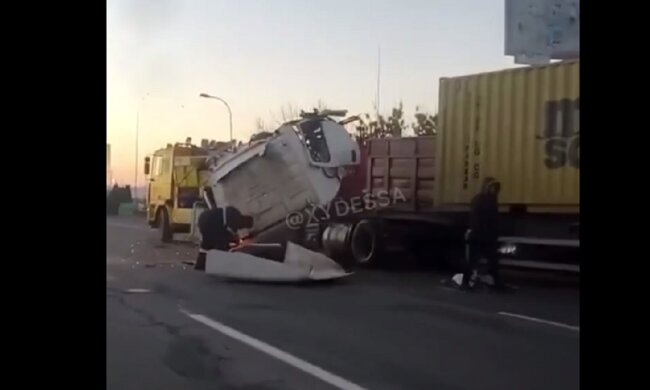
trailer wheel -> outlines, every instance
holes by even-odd
[[[158,224],[158,228],[161,234],[161,241],[164,243],[168,243],[172,242],[173,238],[173,234],[167,210],[163,207],[163,208],[159,209],[157,218]]]
[[[378,261],[379,256],[378,229],[371,221],[363,220],[354,227],[350,241],[350,248],[354,259],[357,264],[364,266],[375,265]]]

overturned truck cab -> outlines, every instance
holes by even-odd
[[[303,248],[297,249],[293,244],[309,247],[305,232],[308,222],[307,216],[314,207],[328,204],[338,195],[342,180],[348,173],[349,169],[359,164],[361,152],[356,141],[348,134],[343,125],[331,117],[345,116],[346,111],[324,111],[302,114],[301,118],[284,124],[268,137],[225,152],[221,151],[208,158],[208,173],[203,193],[205,202],[195,204],[193,217],[195,221],[205,208],[231,206],[237,208],[242,214],[253,216],[253,226],[245,231],[238,232],[241,239],[235,251],[241,252],[241,247],[251,244],[267,243],[281,246],[281,252],[293,255],[298,251],[304,254],[307,249]],[[260,254],[260,258],[270,258],[272,254]],[[264,246],[257,246],[257,252],[264,251]],[[271,264],[274,270],[282,270],[275,264]],[[193,235],[198,236],[198,229],[193,228]],[[320,258],[314,255],[307,258]],[[257,264],[251,260],[250,265]]]

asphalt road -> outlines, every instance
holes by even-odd
[[[232,283],[197,272],[183,262],[195,258],[193,247],[179,244],[159,246],[152,232],[137,220],[112,218],[107,221],[107,389],[335,389],[522,389],[577,389],[579,360],[579,293],[575,287],[551,289],[524,285],[514,294],[464,293],[441,286],[439,275],[416,273],[359,272],[341,283],[297,286]]]

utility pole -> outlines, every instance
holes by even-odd
[[[377,117],[379,117],[380,111],[380,73],[381,69],[380,65],[381,61],[381,56],[380,45],[378,45],[378,55],[377,72],[377,76],[376,105]]]
[[[134,202],[137,198],[138,173],[138,163],[139,155],[138,157],[139,141],[139,110],[136,115],[136,120],[135,143],[135,173],[133,193],[133,196]]]
[[[145,100],[150,93],[146,93],[140,100],[138,104],[138,109],[136,115],[135,141],[135,163],[134,186],[132,192],[132,196],[135,202],[137,195],[138,177],[139,171],[138,173],[139,145],[139,112],[142,105]]]

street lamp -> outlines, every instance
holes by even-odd
[[[228,110],[229,115],[230,135],[230,141],[234,140],[233,139],[232,128],[232,113],[230,107],[227,102],[223,99],[219,97],[210,95],[205,93],[200,93],[200,97],[204,98],[208,98],[215,99],[221,101],[225,105]]]

